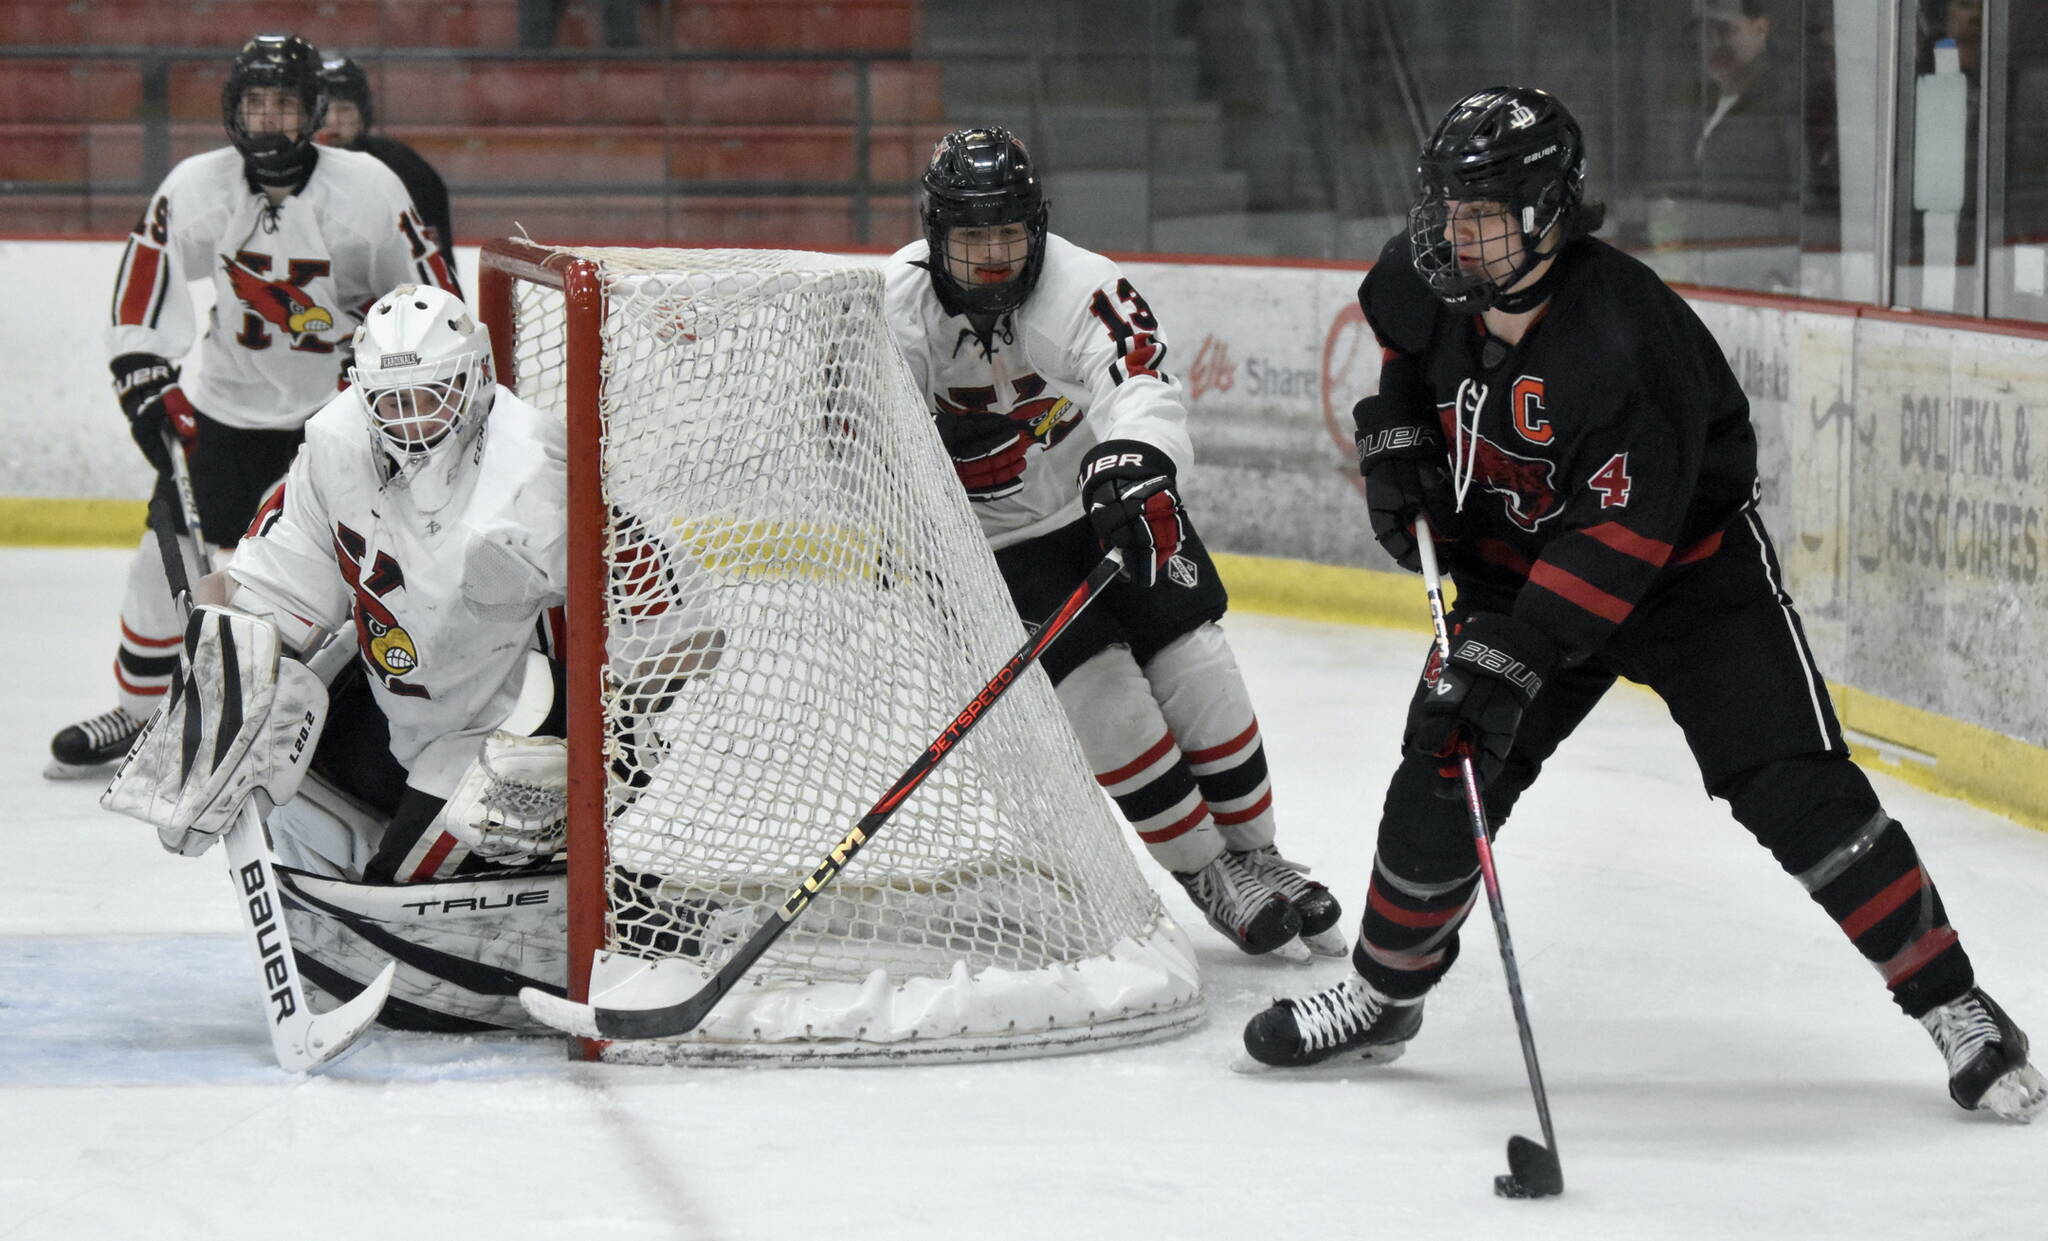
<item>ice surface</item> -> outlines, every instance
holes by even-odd
[[[1431,999],[1425,1029],[1400,1063],[1306,1080],[1229,1073],[1242,1022],[1272,995],[1319,986],[1344,964],[1251,961],[1207,929],[1169,878],[1145,867],[1199,950],[1212,1016],[1195,1034],[1154,1046],[1027,1062],[943,1067],[787,1070],[646,1068],[573,1064],[554,1040],[372,1034],[329,1073],[291,1080],[273,1067],[221,865],[164,855],[150,830],[99,811],[96,785],[45,783],[38,774],[53,729],[106,707],[124,552],[0,549],[10,667],[0,684],[0,796],[10,808],[0,880],[0,1239],[652,1238],[1009,1239],[1488,1237],[1623,1241],[1675,1238],[2034,1238],[2046,1232],[2048,1125],[2019,1129],[1962,1112],[1946,1099],[1940,1056],[1832,925],[1700,788],[1674,725],[1647,693],[1619,689],[1562,752],[1502,838],[1499,859],[1570,1189],[1561,1200],[1509,1203],[1491,1195],[1510,1133],[1536,1131],[1490,929],[1477,917],[1461,965]],[[1309,862],[1356,913],[1404,700],[1424,650],[1424,635],[1235,615],[1228,623],[1264,724],[1287,853]],[[2048,1032],[2048,972],[2041,967],[2048,836],[1880,778],[1889,809],[1912,829],[1986,985],[2023,1024]]]

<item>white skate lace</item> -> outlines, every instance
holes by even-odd
[[[1973,1061],[1982,1050],[2000,1037],[1997,1022],[1973,995],[1935,1009],[1919,1019],[1945,1056],[1952,1075]]]
[[[101,749],[129,736],[139,728],[139,724],[120,706],[77,724],[93,749]]]
[[[1284,1001],[1292,1007],[1305,1050],[1313,1051],[1340,1044],[1351,1034],[1365,1031],[1384,1008],[1380,997],[1354,977],[1347,977],[1334,986],[1308,996]]]
[[[1292,903],[1315,892],[1319,886],[1303,877],[1310,868],[1284,857],[1277,852],[1277,848],[1271,845],[1239,854],[1240,858],[1252,873],[1262,879]]]
[[[1210,916],[1233,927],[1240,927],[1249,923],[1259,907],[1265,903],[1265,895],[1256,891],[1248,891],[1241,880],[1255,877],[1249,872],[1242,860],[1227,852],[1201,870],[1181,879],[1184,886]]]

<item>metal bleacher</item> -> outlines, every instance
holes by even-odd
[[[642,0],[635,46],[605,47],[597,0],[565,4],[552,48],[519,47],[519,0],[197,0],[184,4],[122,0],[0,0],[0,235],[103,235],[128,229],[149,193],[178,158],[222,145],[218,87],[235,50],[250,33],[287,30],[357,59],[371,76],[379,130],[412,144],[448,181],[461,240],[527,229],[532,235],[580,241],[763,244],[817,248],[896,244],[910,237],[915,173],[944,124],[939,67],[913,61],[919,0]]]

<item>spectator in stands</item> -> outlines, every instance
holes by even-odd
[[[374,112],[368,77],[360,65],[344,55],[324,59],[320,75],[327,97],[326,117],[315,138],[320,144],[367,152],[389,167],[402,180],[428,233],[427,240],[438,247],[452,279],[456,270],[449,197],[445,182],[424,158],[408,145],[390,136],[371,134]]]
[[[1795,87],[1772,54],[1773,19],[1766,0],[1702,0],[1700,7],[1700,50],[1711,101],[1695,137],[1691,157],[1701,197],[1773,207],[1797,199],[1800,109]]]
[[[1796,257],[1800,226],[1803,107],[1794,64],[1786,64],[1778,53],[1797,39],[1797,23],[1778,26],[1773,0],[1698,0],[1695,10],[1701,92],[1698,113],[1688,121],[1683,149],[1668,150],[1661,198],[1652,208],[1651,240],[1671,258],[1660,267],[1666,277],[1781,290],[1797,289]]]
[[[565,0],[519,0],[519,43],[522,48],[542,49],[554,46],[561,17],[565,7]],[[603,22],[605,46],[612,48],[625,48],[638,46],[638,0],[599,0]]]

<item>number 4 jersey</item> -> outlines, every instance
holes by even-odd
[[[275,206],[245,178],[240,153],[227,147],[180,161],[150,201],[124,252],[113,299],[108,356],[140,351],[178,360],[190,352],[198,326],[187,282],[211,278],[216,300],[195,373],[183,379],[187,395],[201,412],[225,424],[252,429],[285,430],[300,427],[334,393],[349,340],[367,305],[400,283],[455,285],[437,249],[427,242],[402,183],[384,164],[364,153],[322,147],[306,184]]]
[[[926,241],[919,240],[894,253],[885,265],[887,318],[990,543],[999,550],[1080,519],[1077,476],[1084,457],[1095,444],[1117,437],[1153,444],[1185,471],[1192,458],[1180,385],[1168,372],[1166,337],[1144,299],[1112,261],[1048,233],[1038,282],[1022,309],[1000,318],[984,341],[963,315],[950,314],[931,285]]]

